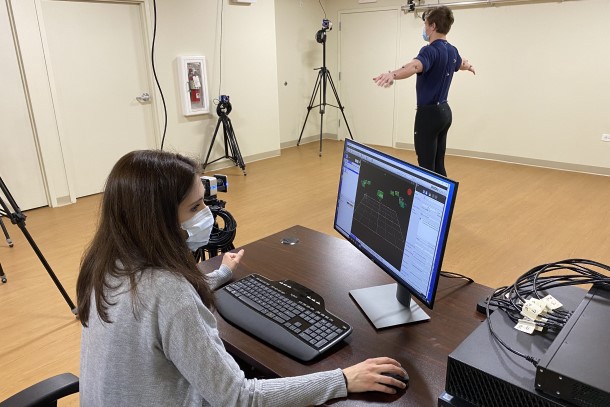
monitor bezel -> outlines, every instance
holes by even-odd
[[[375,264],[379,267],[395,281],[406,289],[416,298],[430,309],[433,309],[434,304],[443,262],[456,199],[459,182],[450,179],[427,169],[420,167],[364,144],[349,139],[345,139],[343,152],[341,159],[340,175],[337,196],[333,226],[335,230]],[[348,234],[337,226],[337,221],[340,195],[342,183],[342,174],[344,169],[345,155],[349,147],[364,149],[381,156],[390,161],[398,164],[414,171],[420,171],[432,177],[443,181],[449,184],[449,190],[447,196],[449,207],[445,213],[446,225],[441,237],[441,246],[438,256],[440,256],[436,269],[433,271],[431,293],[430,301],[418,292],[373,255],[364,250],[361,245]]]

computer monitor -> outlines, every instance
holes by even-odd
[[[429,320],[429,316],[411,299],[411,294],[429,308],[433,306],[451,219],[458,187],[458,183],[442,176],[351,140],[345,140],[334,223],[334,228],[365,255],[394,279],[397,283],[349,291],[351,295],[377,329],[414,322]]]

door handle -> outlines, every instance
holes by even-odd
[[[136,100],[142,103],[147,102],[150,100],[150,95],[147,93],[142,93],[142,95],[136,97]]]

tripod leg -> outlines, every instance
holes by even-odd
[[[58,279],[53,272],[50,266],[47,262],[42,253],[25,227],[25,220],[26,216],[22,213],[7,187],[0,176],[0,190],[7,199],[15,212],[11,213],[0,195],[0,207],[2,207],[2,213],[9,215],[12,223],[16,223],[26,238],[32,248],[35,252],[58,289],[70,307],[73,314],[78,315],[77,309],[66,292]],[[3,279],[6,280],[5,275]]]
[[[321,70],[320,70],[317,77],[309,104],[307,107],[307,114],[303,124],[299,139],[298,138],[297,146],[299,146],[301,141],[302,137],[310,112],[314,105],[315,98],[320,86],[322,74]]]
[[[73,314],[77,315],[77,309],[65,290],[56,276],[40,250],[27,230],[23,221],[18,222],[19,227],[42,263],[51,278],[69,306]]]
[[[225,140],[228,141],[231,153],[231,157],[234,162],[240,167],[245,175],[247,175],[245,168],[246,167],[238,145],[235,133],[233,129],[232,124],[228,117],[225,129]]]
[[[0,226],[2,229],[9,247],[13,247],[14,245],[10,236],[2,219],[2,215],[0,215]]]
[[[327,83],[327,75],[328,71],[325,65],[320,69],[322,85],[322,91],[320,97],[320,110],[319,108],[320,116],[320,124],[319,147],[319,157],[323,156],[322,155],[322,150],[323,128],[323,119],[325,112],[326,105],[327,105],[326,101]]]
[[[211,140],[209,148],[204,162],[202,166],[202,171],[203,169],[204,171],[208,164],[209,157],[211,153],[215,140],[219,127],[221,123],[221,118],[219,117],[213,136],[212,140]]]
[[[232,158],[229,154],[228,141],[228,132],[230,128],[231,125],[230,118],[226,115],[222,117],[223,129],[223,134],[225,153],[225,157],[228,158]]]
[[[347,121],[346,117],[344,113],[344,106],[341,104],[338,93],[336,89],[329,71],[327,71],[328,76],[328,80],[330,84],[332,89],[338,105],[343,117],[349,134],[351,139],[353,140],[354,139],[352,135],[351,130]]]
[[[320,127],[319,146],[319,157],[323,156],[322,155],[322,143],[323,127],[323,123],[324,111],[321,106],[320,113]]]
[[[5,274],[2,268],[1,262],[0,264],[0,279],[2,283],[6,283],[7,281],[6,275]]]

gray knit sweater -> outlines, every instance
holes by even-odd
[[[329,399],[348,395],[340,369],[295,377],[266,380],[246,379],[235,361],[226,351],[219,336],[215,317],[203,303],[191,284],[181,277],[159,270],[149,270],[141,275],[137,288],[138,298],[133,302],[127,279],[109,281],[116,288],[110,291],[109,300],[114,304],[109,309],[110,324],[103,323],[95,311],[95,302],[92,303],[88,327],[82,329],[80,380],[80,402],[82,406],[169,406],[300,406],[320,404]],[[231,270],[225,265],[209,275],[212,287],[216,288],[231,277]]]

